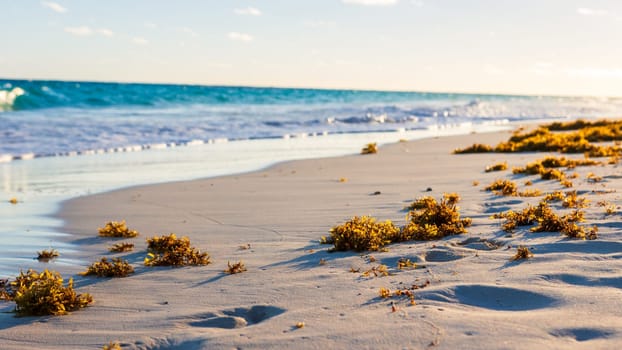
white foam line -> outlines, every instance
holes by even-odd
[[[0,154],[0,163],[7,163],[12,161],[13,160],[13,156],[9,154]]]
[[[35,154],[33,153],[27,153],[15,157],[15,159],[26,160],[31,160],[35,158]]]
[[[189,146],[203,145],[205,142],[202,140],[198,140],[192,140],[188,142],[184,145]]]
[[[159,143],[157,144],[153,144],[147,145],[147,148],[150,149],[165,149],[167,148],[167,144],[165,143]]]

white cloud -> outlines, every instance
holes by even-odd
[[[234,13],[240,15],[262,16],[262,12],[258,9],[253,7],[247,7],[245,8],[238,8],[234,9]]]
[[[397,4],[399,0],[342,0],[343,3],[348,4],[358,5],[369,6],[391,6]]]
[[[200,36],[191,28],[187,27],[183,27],[179,29],[182,32],[191,36],[195,37]]]
[[[228,33],[228,38],[232,40],[239,41],[243,41],[248,42],[253,40],[253,38],[251,35],[244,33],[235,32],[232,32]]]
[[[41,5],[50,9],[58,13],[63,13],[67,12],[67,8],[66,8],[59,4],[55,2],[43,1],[41,1]]]
[[[142,37],[134,37],[132,40],[133,43],[137,45],[146,45],[150,42],[148,40]]]
[[[103,36],[110,37],[112,37],[114,34],[114,32],[109,29],[105,28],[101,28],[96,30],[97,33]]]
[[[332,28],[336,27],[336,23],[331,21],[317,20],[307,20],[303,22],[304,26],[312,28]]]
[[[90,27],[86,26],[80,26],[78,27],[66,27],[65,26],[64,31],[72,35],[79,36],[89,36],[93,34],[93,30]]]
[[[153,29],[152,30],[157,28],[158,27],[157,24],[156,24],[152,22],[144,22],[143,26],[149,29]]]
[[[577,8],[576,11],[578,14],[588,16],[604,16],[609,15],[609,12],[605,10],[600,9],[584,8]]]
[[[103,36],[110,37],[114,36],[114,32],[109,29],[105,28],[93,29],[87,26],[81,26],[77,27],[64,27],[64,31],[72,35],[84,37],[93,35],[94,34],[98,34]]]
[[[419,7],[423,7],[424,5],[424,1],[420,0],[411,0],[411,3],[416,6]]]

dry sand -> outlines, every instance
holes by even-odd
[[[523,190],[526,177],[513,176],[510,171],[485,173],[485,166],[505,160],[512,166],[521,166],[545,154],[486,154],[452,155],[451,150],[477,142],[494,144],[509,137],[508,132],[459,136],[400,143],[382,148],[378,154],[289,162],[249,174],[133,188],[75,199],[65,203],[59,216],[66,221],[65,231],[74,234],[68,239],[82,248],[74,257],[91,262],[106,255],[112,240],[97,237],[97,228],[112,220],[126,219],[129,226],[140,231],[136,252],[120,254],[136,267],[137,274],[121,279],[76,278],[78,291],[93,294],[94,305],[63,317],[16,318],[6,312],[0,316],[0,349],[96,349],[116,339],[127,349],[367,348],[412,349],[610,349],[622,347],[621,290],[622,245],[618,213],[607,217],[596,203],[603,200],[619,204],[619,193],[595,194],[591,190],[618,190],[620,173],[618,166],[578,168],[574,187],[592,200],[586,212],[587,223],[599,226],[599,239],[592,241],[571,240],[556,233],[530,233],[525,228],[510,236],[501,230],[499,221],[488,218],[495,212],[522,208],[527,203],[537,203],[537,198],[498,197],[482,189],[496,178],[514,178]],[[370,215],[402,225],[406,219],[403,207],[415,198],[428,194],[438,198],[445,192],[459,192],[462,217],[474,218],[468,234],[433,242],[412,242],[390,245],[388,252],[372,252],[377,262],[370,262],[370,255],[351,252],[327,253],[328,247],[317,242],[330,228],[356,215]],[[152,268],[141,266],[145,253],[145,238],[172,232],[189,237],[195,246],[210,253],[213,263],[204,267]],[[431,285],[416,292],[416,305],[410,306],[407,300],[394,299],[395,313],[390,300],[379,298],[379,289],[406,287],[428,281]],[[530,247],[536,256],[523,262],[510,262],[518,244]],[[393,274],[385,277],[363,277],[361,272],[385,263]],[[536,188],[544,191],[565,190],[557,181],[542,181],[530,176]],[[249,271],[234,275],[223,274],[228,262],[244,261]],[[396,270],[397,259],[404,257],[417,262],[419,269]],[[584,177],[590,171],[605,177],[601,183],[591,184]],[[68,274],[76,274],[84,268],[66,268]],[[296,329],[298,321],[306,325]]]

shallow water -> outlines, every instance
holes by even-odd
[[[509,125],[494,125],[482,126],[462,125],[464,126],[435,130],[421,130],[397,132],[350,134],[277,139],[247,140],[120,153],[99,154],[68,157],[49,157],[9,162],[0,164],[0,206],[0,220],[4,223],[0,228],[0,278],[16,275],[20,269],[41,269],[49,267],[62,270],[63,266],[87,265],[86,263],[65,258],[62,253],[79,248],[61,242],[63,222],[52,217],[63,201],[76,197],[135,185],[168,182],[226,175],[257,170],[282,161],[336,156],[359,153],[362,146],[370,142],[376,142],[380,145],[401,140],[456,134],[464,134],[476,130],[480,132],[507,129]],[[34,259],[38,250],[55,248],[61,253],[61,257],[49,263],[42,263]],[[19,200],[17,205],[10,204],[8,200],[13,197]],[[97,228],[92,228],[95,236]]]

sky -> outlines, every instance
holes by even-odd
[[[622,96],[622,0],[276,0],[19,0],[0,0],[0,21],[4,29],[0,42],[0,78],[171,83],[418,91],[560,95]]]

